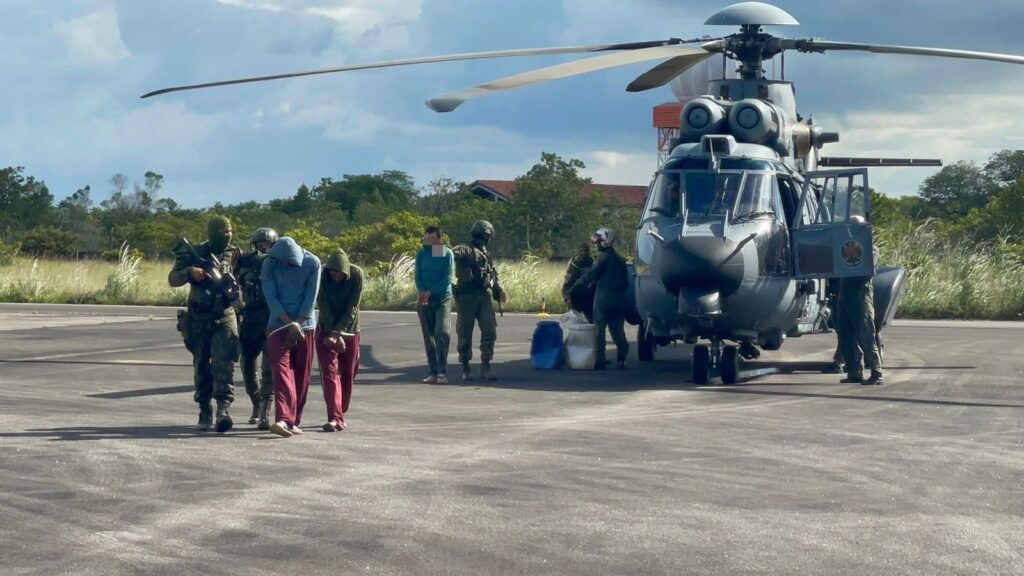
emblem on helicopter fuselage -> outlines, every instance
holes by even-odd
[[[859,267],[862,263],[863,251],[863,247],[861,243],[855,240],[851,239],[844,242],[841,247],[841,255],[846,267],[851,268]]]

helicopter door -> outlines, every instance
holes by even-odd
[[[867,174],[867,169],[856,169],[810,172],[806,173],[795,225],[792,232],[795,278],[835,278],[873,275],[874,261]]]

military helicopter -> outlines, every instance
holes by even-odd
[[[645,61],[663,60],[627,85],[631,93],[664,86],[713,56],[738,62],[737,76],[708,81],[705,94],[686,103],[680,115],[680,133],[668,158],[654,176],[639,223],[631,304],[641,360],[652,360],[657,347],[680,339],[694,346],[691,379],[701,385],[717,374],[726,385],[740,380],[740,359],[779,349],[787,338],[825,331],[830,312],[827,279],[874,275],[876,327],[880,331],[893,317],[905,288],[906,271],[893,267],[875,269],[867,166],[935,166],[939,160],[821,157],[822,146],[839,141],[838,133],[828,132],[798,114],[793,83],[764,77],[763,63],[779,56],[784,66],[784,52],[821,53],[839,51],[960,58],[1024,64],[1022,56],[959,50],[781,38],[765,32],[763,26],[797,26],[797,20],[778,7],[758,2],[740,2],[713,13],[705,25],[739,26],[739,32],[721,37],[467,53],[389,61],[163,88],[146,94],[142,98],[178,91],[348,71],[464,60],[560,54],[596,53],[600,55],[525,72],[433,98],[425,103],[436,112],[450,112],[470,100],[533,84]]]

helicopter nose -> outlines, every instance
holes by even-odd
[[[736,242],[718,237],[683,237],[663,245],[660,274],[664,285],[669,291],[678,293],[681,289],[720,292],[724,297],[738,290],[744,276],[743,258],[740,253],[741,246]]]

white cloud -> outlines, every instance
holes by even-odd
[[[114,64],[130,56],[130,52],[122,41],[117,13],[113,11],[97,11],[78,18],[56,22],[53,27],[53,32],[65,41],[66,49],[66,63],[73,66],[104,66]]]
[[[594,182],[605,184],[646,185],[650,180],[657,167],[657,153],[653,149],[649,152],[635,151],[626,152],[609,150],[585,151],[570,155],[582,159],[587,167],[583,172],[584,176],[590,177]]]
[[[819,115],[815,120],[826,130],[839,130],[841,143],[825,146],[823,156],[847,156],[937,158],[949,163],[961,160],[983,161],[999,150],[1020,147],[1014,136],[1024,130],[1024,99],[1014,95],[1021,89],[1010,86],[998,93],[932,95],[921,98],[920,104],[912,110],[895,113],[870,110],[853,111],[840,116]],[[871,170],[872,185],[891,195],[914,193],[922,180],[935,171],[917,168]]]

